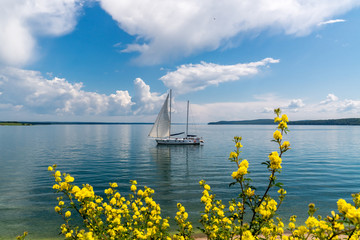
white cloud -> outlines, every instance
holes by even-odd
[[[112,94],[107,95],[83,90],[83,83],[70,83],[66,79],[54,77],[47,80],[40,72],[7,67],[8,68],[0,68],[0,110],[3,120],[39,120],[43,121],[52,120],[58,121],[60,119],[70,121],[116,121],[153,122],[167,94],[154,93],[146,83],[140,78],[135,79],[134,84],[135,91],[133,97],[126,91],[119,90]],[[196,122],[203,123],[222,120],[240,120],[266,118],[273,118],[272,110],[279,107],[287,114],[291,120],[314,119],[322,119],[356,117],[360,115],[360,100],[352,99],[341,100],[332,93],[327,96],[327,105],[322,102],[316,103],[304,103],[302,99],[287,99],[271,94],[265,94],[261,96],[255,96],[253,101],[239,102],[229,102],[201,104],[191,103],[192,117]],[[175,123],[184,121],[186,102],[173,102]],[[37,119],[31,118],[36,115]]]
[[[343,22],[346,22],[346,20],[342,19],[333,19],[335,20],[330,20],[322,22],[321,22],[318,24],[319,26],[331,24]]]
[[[305,105],[302,100],[303,99],[295,99],[291,100],[289,105],[286,107],[289,109],[296,110],[297,112],[298,108],[301,108],[305,106]]]
[[[57,36],[65,34],[73,30],[76,23],[76,16],[81,6],[82,0],[58,0],[54,1],[44,0],[0,0],[0,63],[7,65],[22,65],[27,63],[35,58],[36,37],[43,35]]]
[[[265,31],[273,31],[290,35],[301,36],[308,34],[322,23],[332,23],[330,19],[354,8],[360,6],[360,0],[347,0],[343,1],[333,0],[279,0],[275,1],[263,0],[246,0],[242,1],[234,0],[221,1],[215,0],[184,0],[180,1],[174,0],[163,1],[159,0],[99,0],[103,9],[108,12],[124,31],[131,35],[136,36],[136,41],[127,47],[123,52],[139,52],[141,56],[137,59],[140,63],[149,64],[157,64],[169,59],[193,54],[200,51],[210,51],[218,48],[240,35],[245,36],[250,33]]]
[[[182,94],[193,91],[197,91],[202,90],[209,86],[216,85],[224,82],[235,81],[241,80],[242,77],[251,76],[259,73],[261,67],[264,67],[271,63],[277,63],[280,61],[271,58],[267,58],[260,61],[242,64],[228,65],[221,65],[210,63],[202,62],[199,64],[188,64],[179,66],[176,71],[169,72],[159,79],[164,82],[167,87],[175,90],[177,94]]]
[[[130,113],[133,103],[127,91],[118,91],[114,94],[108,95],[100,94],[93,92],[87,92],[82,89],[82,83],[78,83],[72,84],[62,78],[45,79],[39,72],[35,71],[24,70],[8,67],[0,70],[0,90],[3,94],[0,97],[1,102],[8,105],[17,106],[21,105],[23,110],[25,110],[40,114],[71,115],[125,115]]]
[[[134,112],[134,114],[150,114],[159,111],[160,107],[163,103],[167,95],[166,93],[161,95],[158,93],[151,93],[150,88],[150,86],[146,84],[145,83],[142,79],[138,78],[134,80],[135,88],[135,93],[134,102],[136,103],[133,108]]]
[[[314,28],[327,24],[344,21],[343,19],[328,20],[360,5],[359,0],[347,0],[343,1],[331,0],[286,0],[272,1],[264,0],[246,1],[230,0],[221,3],[216,0],[184,0],[180,1],[172,0],[165,1],[159,0],[98,0],[104,10],[110,14],[123,30],[137,39],[128,45],[121,52],[136,52],[141,53],[137,61],[144,64],[154,64],[161,63],[166,60],[191,55],[198,52],[215,50],[222,46],[229,46],[231,41],[240,36],[245,37],[249,34],[258,33],[262,31],[273,31],[290,35],[302,36],[310,33]],[[41,36],[58,36],[66,34],[73,30],[77,22],[77,18],[86,0],[58,0],[54,1],[44,0],[0,0],[0,61],[3,65],[20,66],[36,60],[37,38]]]
[[[341,112],[348,112],[355,113],[359,114],[360,112],[360,101],[352,100],[351,100],[345,99],[338,108]]]
[[[338,101],[338,97],[333,94],[331,94],[331,93],[327,95],[326,100],[321,101],[320,104],[329,104],[329,103]]]
[[[82,83],[70,83],[66,79],[55,77],[51,79],[45,78],[40,72],[8,67],[5,68],[0,68],[0,110],[3,112],[8,111],[17,112],[21,111],[30,114],[40,114],[50,116],[67,117],[65,116],[76,118],[80,117],[88,121],[87,116],[98,116],[106,119],[110,116],[126,116],[129,121],[153,121],[153,116],[157,114],[166,97],[167,94],[152,93],[149,86],[142,79],[138,78],[134,80],[135,93],[132,98],[128,91],[117,90],[115,93],[108,95],[85,91],[84,92]],[[114,121],[121,121],[118,118]],[[138,116],[132,118],[130,116]]]
[[[294,99],[292,100],[286,99],[273,95],[273,98],[258,98],[255,101],[239,102],[210,103],[201,105],[196,104],[192,104],[192,112],[194,115],[194,119],[196,119],[200,122],[204,122],[226,120],[230,121],[233,120],[246,120],[266,118],[273,118],[275,114],[272,114],[274,109],[280,107],[283,113],[288,115],[290,120],[304,120],[327,119],[350,118],[358,117],[360,114],[360,100],[352,100],[348,99],[335,101],[331,104],[325,105],[317,103],[309,103],[305,104],[301,99]],[[283,104],[287,102],[291,104]]]

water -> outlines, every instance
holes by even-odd
[[[58,169],[74,176],[77,184],[90,183],[98,194],[103,194],[103,190],[108,187],[109,182],[118,182],[121,193],[128,193],[130,179],[137,179],[139,186],[147,186],[155,189],[155,199],[162,207],[163,215],[173,218],[176,211],[176,203],[181,202],[186,208],[192,220],[195,224],[202,208],[200,201],[201,191],[198,182],[203,178],[211,185],[212,189],[225,203],[237,194],[239,189],[235,187],[229,188],[228,184],[232,182],[231,173],[236,170],[234,164],[227,159],[230,151],[234,150],[232,139],[234,135],[242,136],[244,145],[242,156],[249,161],[251,174],[258,191],[263,193],[269,174],[261,163],[267,160],[267,155],[276,149],[276,145],[271,141],[274,126],[257,125],[259,126],[204,125],[196,126],[197,133],[204,137],[206,142],[204,146],[157,146],[153,140],[146,137],[152,125],[41,125],[37,126],[4,126],[0,128],[0,239],[11,239],[25,231],[29,231],[29,239],[42,239],[59,237],[59,226],[63,223],[61,217],[54,212],[57,196],[52,188],[53,180],[46,168],[50,165],[58,163]],[[336,210],[336,202],[340,197],[350,201],[352,193],[360,192],[360,127],[352,126],[290,126],[291,131],[286,138],[290,141],[292,149],[283,156],[283,171],[278,179],[285,184],[288,195],[279,212],[283,219],[287,219],[295,213],[302,222],[306,217],[307,207],[310,202],[315,203],[319,209],[318,214],[325,216],[332,210]],[[183,126],[174,126],[181,131]]]

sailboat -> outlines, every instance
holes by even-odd
[[[185,137],[174,137],[185,133],[183,132],[179,133],[171,134],[171,89],[170,92],[167,96],[165,101],[149,134],[150,137],[154,137],[158,145],[200,145],[205,142],[201,138],[194,135],[188,135],[188,128],[189,106],[189,100],[187,106],[187,115],[186,130]],[[170,111],[169,109],[170,106]]]

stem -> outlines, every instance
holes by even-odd
[[[263,201],[265,197],[270,189],[274,180],[273,179],[275,172],[275,170],[272,170],[272,172],[270,178],[269,184],[264,194],[259,202],[256,207],[259,207]],[[251,229],[253,225],[253,221],[255,217],[256,213],[256,211],[254,211],[252,218],[250,222],[250,229]]]
[[[349,240],[351,238],[354,233],[356,229],[356,228],[355,226],[348,238]]]
[[[242,240],[242,232],[243,222],[245,211],[245,204],[244,206],[245,200],[245,196],[243,187],[242,182],[241,180],[240,183],[240,184],[243,197],[242,198],[242,206],[243,210],[241,216],[241,221],[240,236],[240,240]]]

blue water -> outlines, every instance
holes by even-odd
[[[203,178],[211,185],[212,189],[225,203],[237,194],[239,189],[235,187],[229,188],[228,184],[232,182],[231,175],[236,166],[228,160],[229,152],[234,149],[232,140],[234,135],[242,136],[244,145],[242,156],[249,161],[251,174],[258,192],[264,191],[269,174],[261,162],[266,161],[269,153],[276,150],[276,146],[271,140],[274,126],[248,126],[244,125],[232,126],[201,125],[196,127],[196,133],[202,136],[206,142],[204,146],[156,146],[155,141],[146,137],[152,125],[40,125],[36,126],[0,126],[0,239],[11,239],[25,231],[29,232],[30,239],[57,238],[59,231],[59,226],[63,223],[61,217],[54,212],[57,196],[52,188],[53,180],[46,168],[50,165],[58,163],[58,169],[74,176],[78,185],[90,183],[98,194],[102,194],[109,182],[118,182],[120,192],[128,193],[129,180],[136,179],[140,186],[148,186],[155,189],[155,199],[162,207],[163,215],[173,218],[176,211],[176,205],[179,201],[185,206],[195,224],[202,208],[200,200],[202,190],[197,183]],[[292,149],[283,156],[283,170],[278,179],[283,182],[288,193],[279,213],[284,220],[296,213],[301,221],[305,220],[308,204],[312,202],[319,208],[318,213],[325,216],[332,210],[336,210],[336,202],[338,198],[351,199],[350,193],[360,192],[360,127],[352,126],[290,126],[291,132],[285,137],[290,141]],[[181,131],[183,126],[174,126]]]

